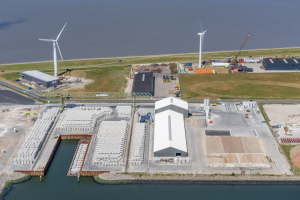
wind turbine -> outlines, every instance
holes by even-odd
[[[203,31],[202,26],[200,21],[201,31],[203,32],[197,34],[200,35],[200,40],[199,55],[199,68],[203,67],[202,66],[202,61],[201,63],[202,55],[201,57],[202,53],[202,40],[204,39],[204,35],[207,30]]]
[[[63,60],[63,58],[59,47],[58,42],[57,42],[61,34],[67,23],[66,23],[60,32],[55,40],[53,39],[38,39],[42,41],[53,42],[53,50],[54,66],[54,75],[56,78],[58,74],[57,63],[56,47],[57,47],[61,57],[61,60]]]

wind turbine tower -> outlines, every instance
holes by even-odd
[[[61,57],[61,60],[63,60],[63,58],[59,47],[58,42],[57,42],[61,34],[67,23],[66,23],[60,32],[55,40],[53,39],[38,39],[42,41],[53,42],[53,51],[54,67],[54,76],[57,77],[58,75],[57,62],[56,47],[57,47]]]
[[[202,32],[197,34],[200,36],[199,54],[199,68],[203,67],[202,66],[202,61],[201,63],[202,55],[202,40],[204,40],[204,35],[207,30],[206,30],[203,32],[202,26],[200,22],[200,24]]]

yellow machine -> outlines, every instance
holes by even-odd
[[[231,63],[233,65],[237,65],[237,58],[243,48],[249,37],[249,34],[244,41],[242,46],[239,51],[236,52],[234,57]]]

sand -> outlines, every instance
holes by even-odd
[[[292,149],[291,149],[290,153],[290,157],[292,162],[296,167],[300,168],[300,145],[297,146]]]
[[[279,124],[285,124],[283,125],[291,124],[295,124],[300,125],[300,104],[296,105],[285,105],[277,104],[274,104],[270,105],[264,105],[263,107],[270,120],[270,124],[274,125]]]
[[[264,164],[270,164],[268,160],[265,155],[261,154],[242,154],[238,155],[239,157],[240,163],[247,163]]]
[[[215,163],[222,164],[262,164],[270,164],[268,159],[267,159],[265,155],[261,154],[227,154],[223,156],[214,156],[208,157],[210,164],[217,164]]]
[[[32,120],[30,123],[30,118],[35,117],[40,113],[44,106],[30,105],[15,105],[13,106],[0,106],[0,112],[1,117],[0,124],[0,151],[3,149],[7,152],[4,153],[0,152],[0,168],[0,172],[5,172],[19,148],[22,144],[27,134],[34,123]],[[32,109],[33,107],[40,108],[37,110],[32,110],[28,111],[28,109]],[[18,132],[14,133],[13,128],[16,127]],[[30,116],[25,117],[25,113],[30,113]],[[9,111],[2,112],[7,109],[9,109]],[[37,115],[33,114],[36,113]]]
[[[207,137],[206,139],[207,155],[213,154],[216,153],[220,154],[225,153],[263,153],[261,146],[258,139],[255,137],[240,137],[220,136],[216,136],[212,137]]]

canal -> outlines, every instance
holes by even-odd
[[[15,200],[20,199],[24,200],[41,199],[45,200],[62,199],[97,199],[114,200],[118,199],[123,200],[127,200],[140,199],[145,200],[162,199],[166,200],[170,199],[174,200],[191,199],[208,199],[212,200],[227,199],[235,200],[272,199],[272,200],[290,198],[298,199],[300,186],[292,185],[205,185],[181,185],[139,184],[117,185],[102,185],[95,182],[92,177],[82,177],[78,184],[76,177],[68,177],[67,173],[79,140],[62,140],[53,159],[49,169],[43,181],[41,183],[38,177],[32,177],[30,180],[20,184],[13,185],[12,187],[4,197],[5,200]]]

